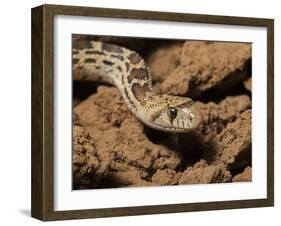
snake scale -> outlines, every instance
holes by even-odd
[[[81,42],[73,42],[73,49],[72,60],[73,80],[82,80],[102,82],[111,84],[118,88],[123,98],[131,112],[141,121],[146,125],[157,130],[178,133],[188,132],[198,128],[202,121],[202,117],[200,112],[195,105],[193,100],[187,97],[175,96],[164,94],[156,94],[152,92],[152,82],[149,70],[142,57],[136,52],[114,44],[105,43],[97,41],[85,41]]]

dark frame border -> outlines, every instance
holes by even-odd
[[[82,7],[55,5],[42,5],[32,9],[32,107],[32,165],[31,169],[32,175],[31,188],[31,216],[44,221],[57,220],[108,217],[181,212],[257,207],[274,206],[274,20],[270,19],[239,17],[220,16],[193,14],[175,13],[132,10],[101,8]],[[84,210],[54,211],[53,170],[53,112],[54,108],[53,103],[53,53],[54,15],[91,16],[100,17],[121,18],[150,20],[205,23],[216,24],[250,26],[263,27],[267,27],[267,132],[267,199],[262,199],[193,203],[163,205],[96,209]]]

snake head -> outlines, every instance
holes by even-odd
[[[161,109],[161,110],[154,119],[153,122],[156,126],[156,128],[163,131],[172,132],[182,133],[191,131],[199,127],[202,122],[202,116],[200,111],[193,101],[188,98],[182,97],[168,96],[167,94],[166,100],[165,107]]]

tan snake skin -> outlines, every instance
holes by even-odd
[[[148,126],[161,131],[182,133],[196,129],[202,123],[202,117],[200,112],[196,107],[190,98],[168,95],[158,95],[152,92],[152,83],[149,70],[144,61],[139,54],[126,48],[111,44],[94,41],[83,41],[82,43],[73,43],[73,80],[83,80],[103,82],[111,84],[118,88],[131,112],[141,121]]]

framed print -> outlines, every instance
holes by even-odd
[[[123,216],[133,215],[272,206],[274,202],[274,155],[273,151],[274,137],[274,115],[273,66],[274,48],[273,41],[274,23],[272,19],[250,18],[97,8],[51,5],[43,5],[32,9],[32,216],[45,221],[54,220]]]

